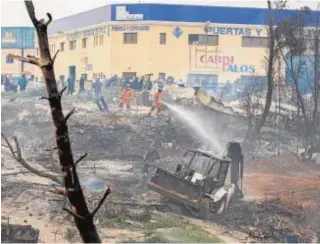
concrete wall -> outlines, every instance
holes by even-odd
[[[69,70],[69,66],[76,66],[76,79],[79,80],[81,74],[86,73],[89,79],[92,79],[94,73],[103,73],[109,76],[110,70],[110,39],[107,35],[103,35],[103,44],[94,46],[94,37],[92,36],[88,37],[87,42],[87,47],[85,48],[82,47],[82,38],[76,39],[76,47],[73,51],[69,49],[69,41],[73,39],[66,34],[58,34],[60,35],[51,36],[49,39],[49,44],[51,48],[51,55],[53,56],[56,51],[60,48],[60,51],[56,59],[55,66],[55,73],[57,78],[61,75],[68,76]],[[64,42],[64,51],[61,50],[61,43]],[[41,75],[39,71],[35,75]],[[89,67],[92,65],[92,68]]]

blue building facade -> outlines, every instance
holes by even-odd
[[[259,48],[264,51],[267,46],[262,44],[262,39],[254,43],[254,37],[260,38],[261,31],[265,31],[265,26],[268,25],[269,13],[268,8],[253,8],[185,5],[167,4],[154,4],[144,3],[140,4],[116,4],[108,5],[53,21],[48,30],[49,35],[60,34],[67,35],[66,44],[71,40],[76,40],[82,37],[97,36],[101,34],[109,36],[113,31],[114,35],[119,37],[121,32],[129,32],[126,34],[135,34],[130,32],[140,32],[135,35],[143,37],[148,31],[152,32],[150,26],[173,24],[172,30],[165,31],[169,39],[173,34],[175,38],[167,42],[173,43],[180,38],[181,42],[186,48],[185,53],[189,52],[189,57],[178,55],[184,61],[189,59],[189,71],[186,64],[180,66],[187,71],[175,75],[180,78],[186,74],[188,82],[203,82],[202,86],[209,91],[218,89],[218,83],[225,83],[230,81],[229,76],[233,79],[231,83],[239,78],[238,87],[244,87],[252,78],[249,74],[254,73],[260,76],[257,83],[263,84],[266,79],[264,72],[259,72],[260,62],[256,60],[263,55],[256,54],[260,57],[246,60],[247,56],[255,56],[256,52],[243,52],[249,48]],[[207,52],[207,45],[203,49],[200,38],[207,33],[218,36],[221,41],[218,45],[209,44],[217,47],[217,53],[207,56],[203,57],[202,53]],[[275,25],[280,21],[289,18],[295,14],[298,10],[284,10],[278,11],[274,10]],[[306,26],[316,26],[320,11],[311,11]],[[200,28],[193,32],[182,30],[181,26],[186,26],[186,29],[193,27],[192,23]],[[165,67],[154,72],[171,74],[175,72]],[[130,45],[125,46],[129,52],[122,56],[129,60],[131,53]],[[232,41],[225,39],[228,35],[237,41],[231,49]],[[146,38],[141,48],[146,48],[151,39]],[[220,67],[225,62],[229,63],[225,71]],[[211,69],[214,62],[218,63],[219,68]],[[208,22],[212,23],[209,28],[202,25]],[[267,39],[267,34],[261,34],[262,38]],[[144,73],[136,67],[136,73]],[[94,73],[101,73],[102,68],[96,68],[100,70]],[[75,57],[74,62],[75,67],[78,62]],[[116,46],[113,41],[113,49],[116,50]],[[117,39],[117,43],[121,43],[121,39]],[[108,67],[104,72],[110,72]],[[121,67],[122,72],[127,67]],[[134,63],[127,60],[128,64]],[[264,1],[261,5],[267,5]],[[188,35],[188,39],[182,39]],[[54,43],[58,46],[61,43]],[[243,47],[242,52],[238,51]],[[79,43],[77,48],[81,48]],[[244,37],[240,40],[239,36]],[[205,64],[209,63],[208,68]],[[148,60],[153,58],[147,57]]]
[[[286,79],[285,80],[287,85],[291,85],[295,83],[295,81],[294,76],[298,81],[298,85],[299,89],[302,94],[311,94],[314,88],[315,78],[314,60],[314,56],[295,56],[297,57],[292,57],[292,66],[291,63],[291,58],[288,58],[287,61],[286,73],[285,75]]]
[[[268,9],[258,8],[231,7],[213,6],[178,5],[172,4],[127,4],[123,5],[119,4],[111,5],[111,21],[122,21],[117,16],[117,8],[124,6],[126,7],[126,11],[132,15],[139,15],[143,18],[138,18],[135,20],[170,22],[181,22],[200,23],[204,23],[208,21],[212,23],[231,24],[258,25],[266,25],[268,20]],[[280,11],[275,11],[275,22],[285,19],[293,15],[297,10],[282,10]],[[313,26],[317,20],[316,15],[319,13],[316,11],[312,11],[308,25]],[[121,19],[124,21],[127,19]]]
[[[256,8],[229,7],[211,6],[180,5],[170,4],[160,4],[144,3],[142,4],[114,4],[104,6],[53,21],[49,26],[48,33],[51,34],[83,28],[90,26],[116,21],[148,21],[171,22],[205,23],[206,22],[228,24],[261,25],[266,25],[268,18],[268,9]],[[293,15],[297,10],[283,10],[281,11],[275,11],[275,22],[285,19]],[[317,16],[320,11],[312,11],[310,15],[309,26],[314,26],[318,19]]]
[[[35,48],[35,29],[32,27],[1,27],[1,48],[4,49],[31,49]]]

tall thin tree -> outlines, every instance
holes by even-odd
[[[34,4],[29,0],[25,0],[25,5],[29,16],[36,30],[38,41],[38,45],[40,53],[40,57],[30,56],[24,57],[13,55],[10,56],[21,61],[36,65],[41,69],[45,82],[48,96],[42,98],[48,100],[51,109],[51,113],[55,130],[56,141],[60,164],[63,175],[64,188],[56,188],[53,192],[63,195],[67,197],[71,206],[71,209],[63,209],[74,217],[74,221],[82,239],[86,243],[100,243],[101,241],[93,221],[95,215],[103,203],[110,192],[110,188],[108,188],[95,209],[91,213],[88,209],[78,176],[76,165],[84,158],[86,154],[76,161],[74,161],[68,129],[67,122],[70,117],[74,112],[74,109],[65,116],[62,109],[61,99],[66,87],[62,90],[58,91],[54,70],[54,63],[59,50],[51,58],[48,39],[47,29],[52,20],[51,14],[47,12],[48,20],[44,22],[44,19],[38,20],[35,15]]]

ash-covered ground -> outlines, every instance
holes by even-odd
[[[92,182],[102,182],[104,187],[111,186],[112,193],[97,218],[96,223],[99,229],[103,229],[103,240],[115,242],[132,240],[156,242],[153,238],[157,238],[164,242],[213,242],[212,235],[233,242],[242,242],[250,240],[261,241],[277,241],[285,239],[286,235],[302,235],[301,240],[309,240],[316,238],[316,224],[320,216],[311,213],[319,213],[320,175],[316,168],[305,165],[296,157],[285,153],[282,158],[269,156],[275,146],[262,144],[256,149],[259,157],[248,157],[244,183],[247,193],[247,200],[237,205],[231,206],[227,213],[211,222],[199,220],[184,215],[178,216],[171,213],[162,214],[168,210],[160,201],[159,195],[146,189],[143,174],[145,155],[156,149],[159,154],[150,164],[173,169],[186,148],[199,148],[202,144],[201,138],[172,112],[166,109],[160,117],[146,115],[149,108],[139,105],[138,98],[131,111],[120,111],[113,98],[118,96],[116,90],[105,94],[108,99],[111,113],[107,114],[101,113],[88,96],[63,96],[63,108],[66,113],[76,107],[76,112],[68,121],[69,130],[74,157],[78,159],[84,152],[89,154],[80,164],[79,172],[90,207],[93,208],[100,196],[102,189],[91,190]],[[12,159],[7,149],[2,147],[2,217],[10,217],[12,222],[19,224],[28,223],[40,229],[40,240],[46,242],[78,241],[68,215],[60,209],[66,204],[65,200],[48,192],[52,184],[50,180],[36,176]],[[48,101],[39,99],[45,91],[40,89],[17,95],[6,95],[2,97],[2,133],[9,137],[16,136],[22,149],[23,157],[26,161],[41,171],[50,172],[58,176],[56,153],[51,156],[49,150],[55,147],[52,121]],[[235,140],[241,141],[246,132],[246,125],[236,121],[228,122],[222,117],[197,105],[186,108],[202,119],[207,130],[223,147],[228,141]],[[205,234],[197,239],[188,238],[189,228],[200,228]],[[287,139],[288,143],[282,145],[282,152],[290,152],[293,143]],[[178,226],[168,223],[175,222],[181,225],[179,221],[187,222],[187,225],[177,232]],[[173,233],[180,232],[185,239],[178,239]],[[290,192],[290,188],[298,189],[294,192]]]

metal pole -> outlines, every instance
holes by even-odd
[[[278,61],[278,94],[279,98],[278,96],[279,106],[279,118],[282,118],[280,117],[281,111],[281,96],[280,91],[281,91],[280,87],[281,73],[280,74],[281,70],[281,63],[279,59]],[[279,127],[278,144],[278,157],[280,154],[280,148],[281,132],[281,121],[279,121]]]
[[[24,62],[20,62],[21,64],[21,73],[24,72]],[[24,57],[24,48],[21,48],[21,56]]]

